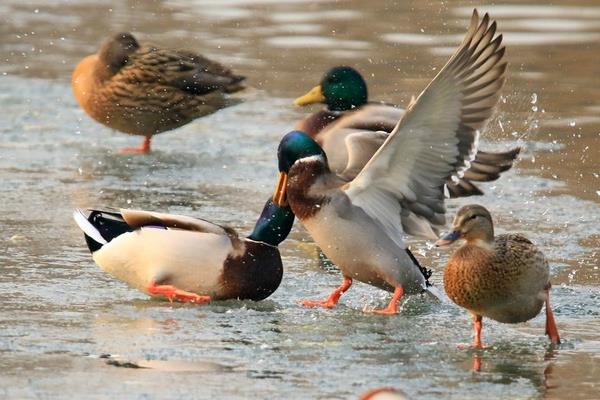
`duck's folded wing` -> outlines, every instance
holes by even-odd
[[[161,83],[174,87],[194,95],[202,95],[216,91],[233,92],[243,88],[242,82],[246,77],[234,74],[231,70],[219,63],[192,52],[151,47],[146,47],[136,55],[136,64],[142,67],[144,73],[139,73],[135,76],[142,80],[160,79]]]
[[[385,142],[355,179],[346,186],[345,190],[351,201],[384,226],[388,234],[394,239],[404,232],[429,237],[437,237],[436,229],[445,223],[444,184],[453,175],[461,176],[473,159],[477,148],[478,130],[483,127],[497,101],[506,65],[502,60],[505,51],[501,45],[502,35],[495,37],[496,22],[489,23],[489,17],[486,13],[481,21],[475,9],[466,37],[450,60],[410,107]]]
[[[374,132],[379,131],[391,132],[402,117],[405,111],[392,105],[383,103],[369,103],[357,109],[346,112],[343,116],[336,121],[327,128],[334,129],[348,129]]]
[[[347,165],[340,175],[345,180],[349,181],[355,178],[383,144],[389,135],[387,132],[379,131],[367,131],[353,131],[345,137],[345,146],[348,156]]]
[[[205,220],[185,216],[152,212],[139,210],[125,209],[120,209],[120,213],[125,222],[132,228],[138,228],[146,226],[158,226],[175,229],[194,231],[207,233],[211,233],[219,235],[232,235],[235,231],[230,228],[221,226]]]

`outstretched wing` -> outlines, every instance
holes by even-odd
[[[355,179],[346,186],[345,190],[351,201],[381,223],[392,238],[400,238],[403,228],[406,233],[432,237],[437,237],[436,229],[445,223],[444,184],[452,175],[461,176],[468,167],[477,150],[478,132],[489,118],[498,99],[506,64],[502,60],[505,48],[501,46],[502,36],[495,36],[496,22],[491,23],[486,13],[480,22],[478,13],[475,9],[465,38],[455,53],[428,86],[409,107],[405,114],[385,142]]]

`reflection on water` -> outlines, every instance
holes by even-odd
[[[372,98],[405,105],[437,72],[463,35],[474,4],[469,2],[307,1],[241,0],[58,2],[4,0],[0,5],[0,109],[0,175],[2,189],[0,200],[0,398],[64,397],[66,385],[72,398],[178,398],[193,393],[202,398],[353,398],[375,386],[395,386],[418,398],[593,398],[597,391],[599,340],[600,231],[599,220],[600,79],[596,60],[600,47],[600,8],[592,1],[566,2],[562,5],[507,2],[481,8],[492,13],[505,37],[509,67],[503,99],[484,136],[483,147],[498,150],[520,145],[524,154],[516,169],[484,187],[488,196],[475,200],[493,209],[499,230],[523,231],[545,250],[552,263],[555,311],[565,344],[552,350],[543,336],[543,316],[516,327],[487,322],[484,336],[490,348],[480,351],[458,349],[457,344],[470,341],[471,325],[468,316],[450,304],[432,304],[418,297],[406,299],[397,318],[363,315],[362,306],[384,306],[390,295],[357,283],[336,310],[304,310],[295,303],[300,298],[321,296],[340,282],[332,266],[323,267],[307,234],[299,227],[282,246],[286,271],[281,288],[266,302],[225,302],[202,307],[156,302],[105,275],[94,265],[70,216],[72,208],[96,205],[126,206],[200,216],[248,232],[274,183],[277,140],[306,112],[291,107],[291,99],[318,83],[324,70],[336,64],[350,64],[365,72]],[[74,63],[95,50],[106,33],[126,30],[161,45],[195,49],[236,69],[254,88],[243,94],[245,102],[155,138],[155,152],[142,158],[113,152],[138,140],[114,133],[90,120],[76,105],[68,85]],[[424,241],[410,240],[417,255],[435,270],[433,280],[439,285],[446,254],[429,248]],[[473,198],[451,203],[450,214]],[[119,363],[137,365],[144,368],[119,368]]]

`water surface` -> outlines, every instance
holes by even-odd
[[[592,0],[557,4],[506,2],[480,8],[493,14],[505,36],[509,69],[501,103],[482,141],[482,148],[502,150],[518,145],[524,149],[520,163],[498,181],[484,185],[485,197],[451,202],[448,213],[469,202],[478,201],[493,210],[499,231],[519,230],[539,244],[552,262],[554,310],[565,344],[553,350],[543,335],[544,317],[514,327],[485,321],[484,339],[493,346],[478,352],[456,347],[470,340],[471,324],[465,312],[450,304],[436,304],[418,297],[406,298],[399,315],[391,318],[362,314],[362,306],[384,306],[390,295],[357,283],[335,310],[307,310],[297,306],[298,299],[322,297],[341,281],[335,269],[320,262],[310,236],[298,225],[282,247],[286,273],[279,291],[261,303],[230,301],[199,307],[155,301],[106,275],[95,266],[70,215],[73,207],[112,205],[200,216],[248,232],[275,182],[277,141],[306,111],[291,107],[292,99],[316,84],[327,67],[348,63],[366,73],[371,97],[404,105],[429,82],[464,35],[474,2],[302,1],[235,0],[217,1],[31,1],[4,0],[0,6],[0,181],[0,398],[229,398],[351,399],[376,386],[396,386],[415,398],[594,398],[600,376],[600,251],[600,163],[600,81],[597,58],[600,51],[600,8]],[[253,89],[243,94],[245,102],[156,138],[152,155],[136,156],[117,154],[118,147],[137,144],[138,138],[114,133],[90,120],[76,105],[69,88],[70,73],[79,59],[94,51],[106,33],[126,30],[160,45],[189,48],[218,59],[246,76]],[[447,253],[429,249],[427,241],[411,240],[414,251],[435,271],[434,280],[439,286]],[[481,362],[481,372],[472,372],[474,360]]]

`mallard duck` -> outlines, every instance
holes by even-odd
[[[544,303],[546,304],[546,332],[553,343],[558,344],[560,340],[550,303],[550,294],[549,265],[543,253],[529,240],[521,234],[507,234],[494,236],[492,217],[488,210],[479,205],[467,205],[458,210],[453,222],[453,230],[437,242],[438,247],[448,245],[459,239],[466,241],[450,258],[444,273],[444,287],[450,299],[458,305],[467,309],[473,315],[475,336],[473,346],[481,349],[482,316],[504,323],[516,323],[528,321],[538,315]]]
[[[275,206],[270,199],[265,205],[252,233],[246,238],[240,238],[235,230],[203,220],[184,216],[126,209],[116,211],[92,210],[88,213],[78,209],[74,213],[75,220],[84,233],[85,239],[95,261],[105,272],[151,296],[162,296],[184,302],[204,303],[212,300],[235,299],[261,300],[272,294],[280,284],[283,272],[281,259],[277,245],[286,238],[293,224],[294,216],[289,207]]]
[[[96,54],[85,57],[76,67],[72,76],[72,87],[79,105],[95,120],[113,129],[126,133],[146,137],[140,148],[124,148],[126,152],[149,152],[152,135],[182,126],[199,117],[208,115],[229,105],[224,94],[241,90],[244,77],[233,73],[223,66],[200,55],[185,51],[158,48],[150,45],[141,46],[131,33],[120,33],[105,41]]]
[[[490,25],[487,13],[481,21],[476,10],[465,39],[445,66],[409,108],[380,148],[353,180],[349,182],[331,171],[326,153],[308,134],[294,130],[283,137],[278,148],[279,179],[273,198],[276,204],[283,206],[288,204],[328,258],[339,267],[344,277],[343,284],[324,301],[303,301],[304,306],[333,307],[355,279],[395,293],[386,308],[372,312],[393,315],[397,310],[397,303],[404,293],[420,293],[427,289],[427,279],[430,273],[421,267],[402,239],[405,234],[437,238],[436,231],[445,224],[444,182],[465,168],[476,152],[478,133],[492,112],[498,98],[506,65],[501,61],[504,53],[499,36],[495,38],[495,22]],[[356,153],[349,151],[350,165]]]
[[[352,181],[386,139],[406,111],[393,105],[377,102],[369,102],[366,82],[358,71],[348,66],[340,66],[332,69],[326,73],[320,84],[304,95],[295,100],[296,105],[306,105],[314,103],[326,103],[326,108],[310,115],[296,125],[296,129],[307,133],[320,144],[327,154],[330,168],[346,180]],[[460,176],[446,181],[449,197],[453,198],[484,194],[473,182],[487,182],[497,180],[501,173],[510,169],[520,151],[518,147],[505,152],[496,153],[479,150],[467,169]],[[349,156],[349,152],[353,153],[352,165]]]

